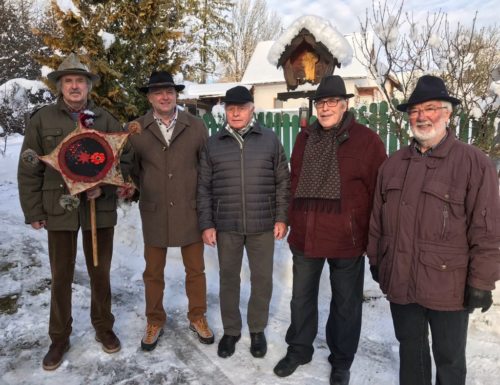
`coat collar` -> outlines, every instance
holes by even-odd
[[[160,142],[166,146],[167,144],[163,135],[158,125],[155,120],[152,110],[149,110],[144,117],[144,130],[148,129]],[[188,118],[186,113],[182,110],[178,110],[178,115],[177,119],[176,124],[173,131],[170,143],[172,145],[175,139],[189,124]]]
[[[258,134],[262,134],[262,128],[257,120],[255,123],[248,133],[248,135],[252,134],[253,133]],[[219,136],[221,139],[225,137],[232,137],[232,134],[226,129],[225,128],[225,124],[218,132]]]
[[[445,158],[449,153],[453,145],[457,139],[454,132],[447,128],[447,137],[437,147],[433,149],[431,154],[427,157],[432,158]],[[404,151],[403,155],[403,159],[408,159],[417,156],[421,156],[415,148],[416,141],[413,137],[410,144],[402,151]]]

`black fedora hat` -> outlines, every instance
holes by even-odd
[[[461,104],[460,100],[449,95],[444,82],[441,78],[430,75],[425,75],[420,77],[413,92],[406,103],[398,104],[397,109],[405,113],[410,106],[432,100],[438,100],[447,101],[454,105]]]
[[[152,88],[157,88],[174,87],[176,91],[181,92],[185,87],[185,85],[179,84],[175,84],[172,76],[169,72],[163,71],[153,71],[150,77],[149,82],[146,86],[138,87],[139,91],[146,93]]]
[[[250,92],[246,87],[242,86],[237,86],[227,90],[225,96],[224,100],[223,100],[225,104],[244,104],[250,102],[254,102],[253,97]]]
[[[346,99],[350,98],[354,96],[354,94],[347,94],[344,81],[340,76],[336,75],[330,75],[322,78],[314,96],[311,100],[316,100],[321,99],[327,97],[340,97]]]

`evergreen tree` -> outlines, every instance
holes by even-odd
[[[0,84],[4,83],[8,80],[14,78],[23,78],[34,79],[40,74],[38,65],[32,56],[40,47],[40,40],[35,37],[31,30],[32,21],[29,14],[26,9],[30,2],[16,4],[12,1],[0,0],[0,25],[2,25],[2,32],[0,35],[0,67]]]
[[[92,91],[92,96],[97,103],[111,111],[114,115],[125,121],[144,112],[147,107],[146,99],[135,88],[146,83],[150,73],[154,70],[165,70],[175,73],[179,71],[187,53],[182,47],[183,35],[177,26],[181,16],[178,10],[182,8],[178,1],[160,0],[124,0],[110,1],[72,0],[78,12],[62,11],[55,0],[51,0],[51,8],[59,22],[62,35],[38,30],[37,32],[52,51],[60,52],[62,56],[43,53],[37,56],[37,61],[51,68],[56,68],[67,54],[74,51],[101,77],[101,81]]]

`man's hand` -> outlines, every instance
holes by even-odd
[[[216,232],[215,228],[208,228],[203,231],[202,236],[203,242],[208,245],[214,247],[216,244]]]
[[[487,311],[491,306],[493,302],[492,297],[492,292],[488,290],[483,290],[472,287],[467,285],[465,291],[464,306],[470,314],[477,308],[481,308],[483,313]]]
[[[131,186],[121,186],[117,188],[116,192],[117,196],[121,199],[128,199],[132,198],[135,192],[135,188]]]
[[[31,222],[31,224],[32,228],[38,230],[46,227],[46,220],[39,220],[41,221],[37,221]]]
[[[280,240],[284,238],[284,237],[287,233],[287,226],[285,223],[281,222],[276,222],[274,228],[274,235],[275,239]]]
[[[87,198],[88,200],[92,199],[96,199],[100,196],[102,195],[102,189],[99,187],[95,187],[86,191]]]

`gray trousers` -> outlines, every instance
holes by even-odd
[[[264,331],[268,321],[269,307],[272,294],[272,285],[274,242],[274,236],[272,231],[264,233],[247,235],[230,232],[217,232],[217,246],[219,259],[220,277],[220,300],[221,316],[225,335],[237,336],[241,333],[242,323],[239,306],[240,298],[240,277],[244,248],[246,249],[249,263],[251,290],[247,313],[247,323],[251,333]]]

